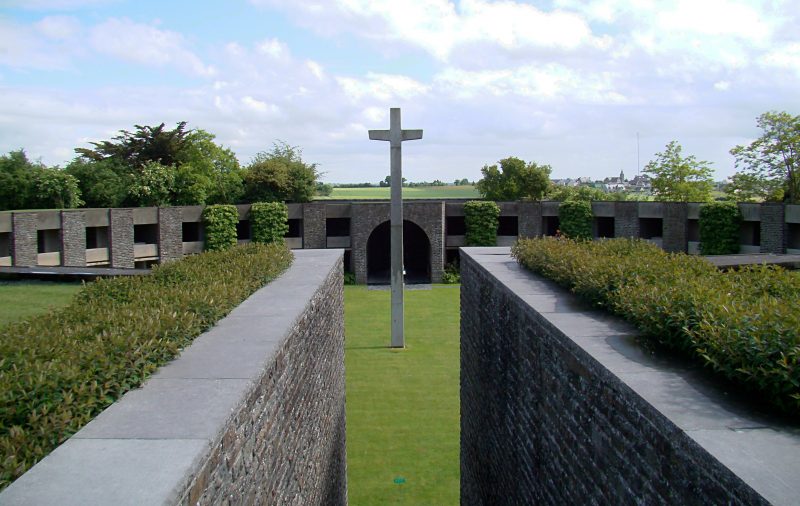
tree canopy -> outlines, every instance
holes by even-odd
[[[769,200],[782,197],[777,189],[783,189],[783,200],[793,203],[800,202],[800,126],[800,115],[794,116],[788,113],[771,111],[763,114],[757,118],[757,125],[762,131],[762,135],[747,146],[739,145],[732,149],[731,153],[736,159],[736,167],[743,169],[737,174],[738,180],[732,180],[733,185],[731,192],[748,191],[747,197]]]
[[[30,161],[24,151],[21,149],[0,157],[0,210],[16,209],[57,208],[74,208],[83,204],[77,178],[57,167],[48,168],[39,162]]]
[[[482,167],[481,171],[483,178],[477,182],[476,187],[484,198],[495,201],[531,200],[541,200],[550,187],[550,173],[552,168],[548,165],[539,165],[535,162],[528,163],[516,157],[508,157],[498,162],[500,166],[495,165]]]
[[[258,153],[247,167],[244,174],[244,187],[245,199],[250,202],[273,202],[278,201],[307,202],[312,199],[317,187],[316,182],[319,175],[315,164],[308,164],[302,160],[302,151],[298,147],[290,145],[282,141],[275,142],[271,151]]]
[[[682,146],[676,141],[672,141],[667,144],[664,152],[656,153],[655,158],[645,166],[644,171],[652,176],[652,187],[656,200],[663,201],[690,202],[703,202],[711,200],[711,193],[713,186],[713,174],[709,162],[699,161],[692,155],[684,157],[682,153]]]

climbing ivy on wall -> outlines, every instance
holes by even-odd
[[[464,206],[466,233],[465,241],[467,246],[496,246],[497,232],[500,210],[496,203],[491,201],[468,201]]]
[[[699,220],[700,244],[700,250],[703,255],[733,254],[739,253],[740,246],[739,242],[740,226],[742,218],[739,208],[734,202],[715,202],[702,205],[700,209]]]
[[[206,207],[203,211],[203,220],[205,232],[205,249],[208,251],[222,251],[237,245],[237,226],[239,219],[239,215],[236,206],[232,205],[212,205]]]
[[[559,204],[559,229],[564,236],[575,239],[592,239],[592,227],[593,215],[590,201],[566,201]]]
[[[281,202],[261,202],[255,203],[251,206],[250,216],[252,237],[253,242],[268,244],[282,242],[289,228],[288,223],[288,209],[285,203]]]

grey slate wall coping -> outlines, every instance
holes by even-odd
[[[200,336],[172,362],[163,367],[140,388],[126,394],[0,494],[0,504],[118,505],[173,504],[178,501],[211,449],[224,435],[227,424],[251,391],[296,321],[307,311],[309,302],[334,269],[340,268],[343,250],[302,250],[294,252],[295,260],[287,272],[255,293],[214,327]]]
[[[527,307],[527,311],[563,335],[592,358],[604,366],[611,381],[619,381],[635,395],[675,425],[676,433],[687,436],[769,502],[779,505],[798,504],[800,496],[800,425],[760,414],[721,390],[704,372],[693,366],[678,364],[671,360],[650,355],[634,342],[638,332],[633,326],[616,317],[590,308],[576,300],[575,296],[554,283],[524,269],[509,254],[509,248],[461,248],[461,261],[474,262],[498,281],[500,288]]]

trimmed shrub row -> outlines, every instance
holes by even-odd
[[[205,251],[222,251],[237,245],[237,227],[239,220],[239,215],[238,210],[235,205],[210,205],[205,208],[202,215],[205,231]]]
[[[592,239],[593,233],[592,231],[593,213],[590,201],[571,201],[567,200],[559,204],[558,212],[559,214],[559,227],[561,234],[567,237],[577,239]]]
[[[266,244],[273,243],[282,243],[289,228],[288,223],[288,209],[285,203],[281,202],[271,202],[267,203],[256,203],[252,204],[250,214],[251,219],[252,241]]]
[[[680,351],[770,403],[779,411],[796,416],[800,413],[800,315],[795,306],[800,294],[800,275],[771,266],[754,266],[723,273],[701,258],[682,254],[670,254],[651,244],[640,240],[618,239],[587,242],[544,237],[520,240],[512,250],[513,256],[525,267],[557,282],[591,303],[605,308],[632,322],[651,340],[671,349]]]
[[[169,361],[197,336],[213,325],[255,291],[276,277],[289,266],[293,257],[284,245],[263,245],[252,244],[220,252],[208,252],[154,268],[149,276],[102,279],[85,286],[66,308],[0,328],[0,489],[6,486],[126,392],[137,387],[161,365]]]
[[[500,210],[497,204],[491,201],[470,201],[465,203],[464,207],[466,232],[465,237],[465,242],[467,246],[496,246],[497,232],[499,221]]]
[[[740,249],[740,239],[739,235],[742,218],[741,212],[735,203],[721,202],[707,203],[700,207],[699,221],[700,245],[701,254],[712,255],[737,254]]]

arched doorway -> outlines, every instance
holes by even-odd
[[[403,228],[404,267],[406,272],[405,280],[407,284],[431,283],[431,252],[430,243],[426,234],[422,228],[410,221],[404,219]],[[386,221],[377,226],[370,235],[367,242],[367,283],[372,284],[390,284],[391,255],[390,244],[390,222]]]

